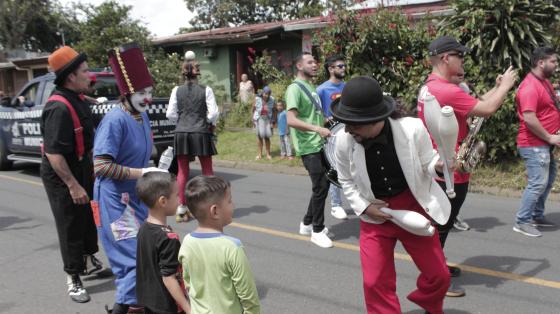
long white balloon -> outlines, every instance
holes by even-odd
[[[383,207],[379,209],[383,212],[392,216],[391,221],[409,232],[421,236],[431,236],[435,233],[435,228],[431,225],[430,221],[420,214],[416,212],[407,210],[395,210]]]
[[[438,143],[439,152],[444,164],[444,176],[446,183],[446,193],[450,199],[456,196],[454,189],[454,175],[451,169],[455,155],[455,151],[458,133],[458,123],[452,107],[448,106],[444,106],[441,110],[441,116],[439,126],[439,134],[441,143]]]
[[[446,192],[449,198],[453,198],[456,196],[454,191],[453,172],[450,171],[452,162],[455,155],[455,147],[457,140],[458,128],[458,124],[455,116],[452,107],[446,106],[442,109],[436,98],[432,95],[428,93],[424,98],[424,117],[428,130],[438,146],[438,152],[444,163],[444,176],[446,184]]]

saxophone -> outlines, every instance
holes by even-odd
[[[483,117],[474,117],[469,125],[469,130],[468,134],[465,138],[461,144],[457,154],[457,163],[458,167],[457,170],[462,173],[471,173],[480,161],[486,152],[486,144],[481,140],[476,140],[475,138],[480,129],[484,119]]]

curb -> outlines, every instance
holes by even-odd
[[[229,168],[275,173],[293,175],[302,175],[307,176],[308,174],[304,167],[295,166],[277,165],[266,164],[225,160],[218,160],[214,159],[213,162],[214,166]],[[468,192],[472,193],[496,196],[511,198],[521,198],[523,191],[521,190],[505,189],[492,186],[487,186],[471,185]],[[551,192],[546,200],[553,201],[560,201],[560,193],[553,193]],[[196,163],[198,163],[197,159]]]

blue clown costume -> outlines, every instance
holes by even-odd
[[[137,234],[140,227],[147,218],[148,208],[139,199],[136,192],[136,179],[130,178],[131,169],[147,168],[152,150],[152,141],[150,123],[147,114],[139,111],[131,104],[130,97],[137,91],[153,86],[153,82],[146,66],[142,52],[136,44],[128,44],[109,51],[109,60],[122,96],[128,98],[127,102],[116,106],[104,117],[96,131],[93,150],[96,179],[94,187],[94,199],[96,203],[94,211],[99,236],[115,276],[116,295],[114,313],[126,313],[128,306],[137,304],[136,291],[136,266]]]

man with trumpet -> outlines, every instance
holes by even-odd
[[[503,103],[508,93],[514,85],[518,78],[517,71],[510,66],[504,73],[497,78],[495,87],[478,99],[470,95],[459,85],[464,82],[464,58],[468,49],[451,36],[443,36],[432,41],[428,47],[430,60],[433,70],[420,90],[418,98],[418,115],[425,123],[424,110],[424,101],[426,96],[433,95],[441,106],[449,106],[453,108],[458,124],[458,130],[457,147],[467,136],[469,132],[467,118],[472,117],[489,117],[495,113]],[[444,247],[449,232],[455,220],[466,197],[468,189],[470,174],[456,171],[453,173],[455,197],[451,199],[451,212],[449,220],[444,224],[440,224],[438,228],[441,247]],[[451,284],[447,296],[458,297],[466,295],[464,290]],[[460,276],[460,268],[448,266],[452,277]],[[440,185],[445,189],[445,181],[437,180]],[[437,148],[436,142],[432,141],[435,148]]]

